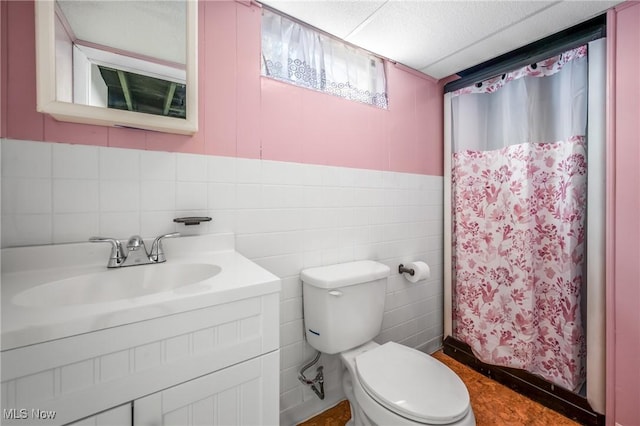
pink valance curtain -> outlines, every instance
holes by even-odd
[[[516,70],[515,77],[505,83],[487,82],[491,89],[485,91],[461,89],[452,100],[453,124],[452,195],[454,305],[454,336],[470,345],[477,357],[484,362],[528,370],[570,390],[578,390],[585,378],[585,341],[580,308],[584,277],[586,190],[586,93],[587,79],[586,46],[543,62],[532,68],[549,70],[533,75],[525,70]]]

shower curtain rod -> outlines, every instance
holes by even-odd
[[[444,92],[448,93],[514,70],[527,65],[538,62],[589,42],[606,36],[606,15],[601,15],[597,17],[524,46],[464,70],[457,73],[462,78],[447,83],[444,87]]]

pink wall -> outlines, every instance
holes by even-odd
[[[199,132],[192,137],[171,135],[145,131],[63,123],[35,111],[34,2],[2,2],[6,12],[8,47],[2,51],[7,60],[8,90],[1,95],[11,106],[6,114],[7,126],[2,135],[10,138],[172,151],[253,158],[442,175],[442,90],[435,81],[387,63],[388,94],[390,107],[386,111],[260,77],[260,8],[233,1],[201,2],[199,6],[199,85],[200,101]]]
[[[200,132],[190,137],[135,130],[62,123],[35,112],[34,10],[32,1],[8,2],[0,2],[0,44],[2,65],[0,75],[0,135],[10,138],[233,156],[347,166],[442,175],[442,85],[387,63],[390,109],[385,111],[259,77],[260,9],[233,2],[200,2],[199,13]],[[640,425],[640,371],[637,360],[640,349],[640,224],[640,119],[640,48],[640,2],[628,2],[610,13],[609,48],[615,71],[611,76],[612,98],[610,120],[610,188],[608,265],[607,362],[607,422],[628,425]]]
[[[3,0],[0,4],[0,136],[4,135],[6,127],[6,102],[7,78],[6,80],[7,72],[6,56],[7,46],[7,39],[6,34],[7,22],[6,18],[7,14],[6,10],[8,5]]]
[[[608,210],[608,270],[607,357],[607,414],[608,424],[616,423],[625,426],[640,425],[640,368],[638,361],[640,350],[640,227],[640,149],[640,40],[640,1],[626,3],[609,13],[610,87],[614,96],[610,101],[609,127],[608,190],[610,194]]]

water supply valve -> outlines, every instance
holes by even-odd
[[[324,391],[324,387],[323,366],[318,366],[316,370],[316,374],[315,378],[311,379],[307,379],[304,373],[305,371],[317,363],[321,354],[322,353],[318,351],[316,355],[312,361],[304,365],[301,369],[298,376],[298,380],[302,383],[306,385],[310,386],[314,393],[322,400],[324,399],[325,395]]]

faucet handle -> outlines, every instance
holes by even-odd
[[[125,259],[125,255],[120,241],[114,238],[104,237],[94,237],[89,238],[89,242],[104,242],[112,244],[110,256],[108,262],[107,267],[110,268],[118,267]]]
[[[164,253],[162,244],[162,240],[166,238],[173,238],[181,236],[179,232],[173,232],[175,233],[170,233],[159,236],[155,239],[153,243],[151,248],[150,259],[157,263],[161,263],[167,261]]]

